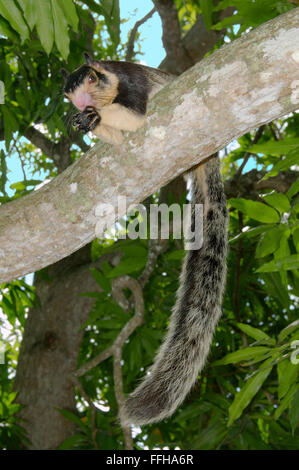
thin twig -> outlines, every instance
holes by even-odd
[[[121,330],[113,344],[79,369],[74,374],[74,380],[83,375],[88,371],[113,355],[113,364],[115,392],[116,397],[120,414],[120,422],[124,436],[126,449],[133,449],[133,442],[130,427],[124,425],[122,421],[122,410],[125,400],[123,389],[121,362],[122,348],[126,341],[136,328],[142,324],[144,320],[144,304],[142,288],[138,281],[128,276],[122,276],[114,280],[114,290],[118,289],[119,290],[126,288],[130,289],[133,295],[135,308],[135,314],[126,324]],[[80,392],[86,399],[85,391],[81,388]],[[78,380],[76,384],[78,387]]]
[[[27,179],[26,175],[25,170],[24,162],[22,158],[22,154],[18,146],[18,142],[17,139],[13,138],[13,140],[12,149],[13,147],[18,155],[20,162],[23,175],[24,179],[25,182]]]
[[[281,135],[280,131],[277,126],[276,126],[274,122],[272,122],[268,124],[268,125],[273,136],[275,140],[276,141],[283,140],[283,136]]]
[[[82,366],[76,371],[74,372],[74,376],[76,377],[80,377],[90,370],[95,367],[99,364],[113,355],[113,345],[103,351],[94,358]]]
[[[156,240],[149,240],[149,249],[147,261],[146,265],[143,271],[139,277],[138,280],[141,286],[144,287],[148,281],[155,267],[158,256],[167,250],[169,240],[165,239],[160,239]]]
[[[132,59],[134,55],[134,45],[137,32],[138,28],[143,24],[149,19],[150,19],[155,12],[156,11],[156,7],[155,7],[140,20],[136,22],[130,33],[125,60],[128,61],[132,60]]]
[[[244,155],[243,161],[238,170],[237,169],[236,177],[238,177],[242,172],[249,159],[252,154],[251,152],[246,152]],[[256,144],[259,140],[263,133],[266,127],[265,125],[262,125],[257,131],[253,140],[251,144],[252,145]]]

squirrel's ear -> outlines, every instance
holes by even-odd
[[[62,68],[61,70],[61,74],[65,82],[68,78],[69,76],[69,74],[66,70]]]
[[[93,58],[89,56],[90,55],[86,52],[84,52],[83,55],[86,62],[89,66],[92,66],[94,62]]]

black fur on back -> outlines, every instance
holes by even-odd
[[[100,65],[109,72],[114,73],[117,77],[119,81],[118,88],[118,94],[114,100],[114,103],[118,103],[123,106],[144,115],[146,111],[147,104],[150,87],[144,67],[137,64],[128,62],[106,61],[101,61]]]

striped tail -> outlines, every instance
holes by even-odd
[[[187,251],[183,265],[176,303],[173,310],[168,331],[164,341],[160,348],[153,364],[148,373],[137,388],[128,398],[121,413],[121,419],[124,424],[142,425],[159,421],[171,415],[183,401],[198,377],[199,372],[203,367],[207,358],[215,329],[221,314],[221,306],[226,274],[227,236],[227,223],[228,219],[223,184],[220,172],[220,163],[218,157],[214,156],[196,168],[193,174],[192,199],[192,223],[194,227],[194,204],[203,204],[203,242],[200,249]]]

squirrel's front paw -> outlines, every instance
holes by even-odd
[[[78,131],[82,131],[86,133],[93,130],[100,122],[101,118],[96,109],[91,106],[87,106],[84,111],[80,113],[77,113],[73,118],[72,124],[76,129]]]

